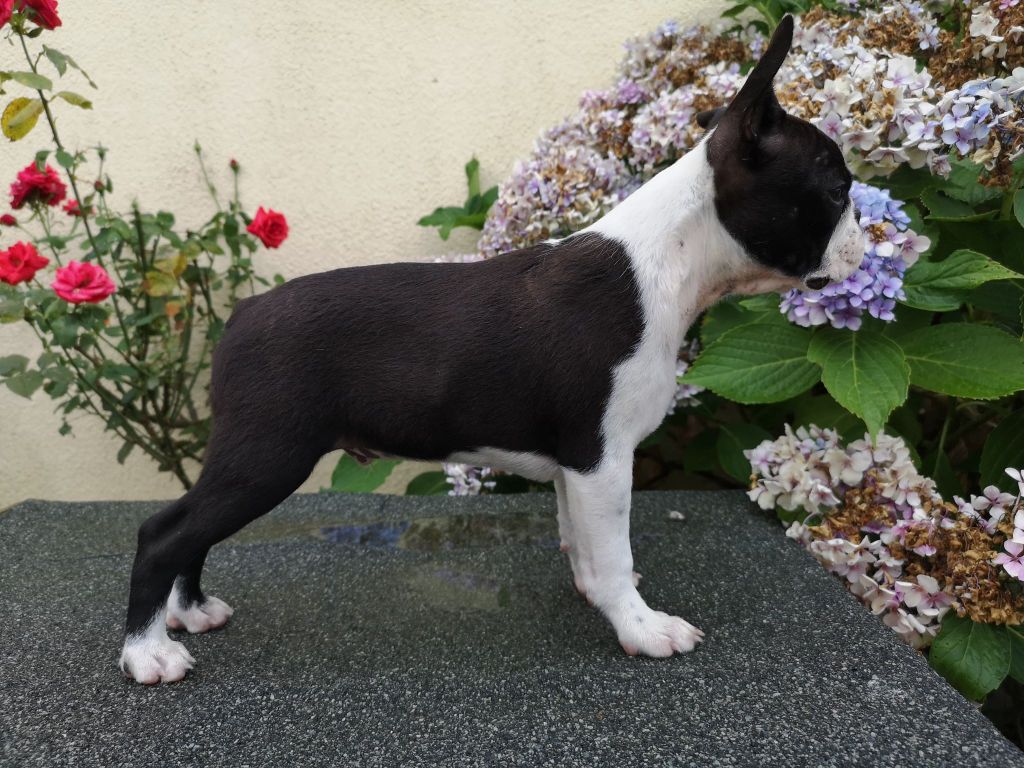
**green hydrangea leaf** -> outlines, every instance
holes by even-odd
[[[720,466],[726,473],[739,482],[745,484],[749,482],[751,471],[751,465],[742,452],[754,448],[763,441],[772,439],[772,435],[762,428],[754,424],[746,423],[724,424],[720,429],[716,445],[716,451]]]
[[[705,349],[683,378],[685,382],[705,387],[722,396],[745,404],[776,402],[792,398],[813,386],[820,378],[820,367],[806,358],[811,335],[808,330],[789,324],[753,323],[734,328],[724,333]]]
[[[929,663],[964,695],[973,700],[980,700],[999,685],[1010,671],[1012,654],[1010,637],[1004,627],[974,622],[967,618],[960,618],[951,610],[943,619],[941,628],[932,645],[929,654]]]
[[[1024,387],[1024,344],[1018,338],[990,326],[968,323],[948,323],[919,329],[898,337],[898,341],[910,366],[911,383],[924,389],[958,397],[985,399],[993,399],[1014,393]]]
[[[816,332],[808,352],[808,358],[822,366],[821,379],[830,395],[842,406],[862,419],[872,434],[877,434],[885,424],[891,412],[907,399],[910,377],[910,371],[901,348],[893,341],[877,331],[865,328],[855,332],[822,327]]]
[[[394,460],[379,459],[363,466],[347,453],[344,453],[336,466],[331,479],[331,486],[323,490],[338,492],[372,492],[382,485],[400,461]]]
[[[905,303],[919,309],[934,311],[950,311],[959,308],[967,298],[970,291],[990,281],[1020,278],[1020,274],[978,252],[962,249],[954,252],[940,262],[919,261],[907,271],[904,282]]]
[[[1016,493],[1017,485],[1004,471],[1007,467],[1024,468],[1024,410],[1018,410],[1001,420],[988,436],[984,445],[980,461],[981,487],[993,484]]]

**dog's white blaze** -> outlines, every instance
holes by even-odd
[[[834,282],[840,282],[854,273],[863,261],[865,246],[865,236],[857,220],[852,202],[850,202],[831,236],[830,241],[823,256],[821,269],[815,276],[823,276]]]

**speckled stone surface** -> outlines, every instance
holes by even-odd
[[[643,592],[653,607],[678,613],[705,630],[708,638],[694,653],[664,661],[626,657],[602,619],[576,596],[557,542],[552,496],[530,495],[470,499],[327,495],[296,497],[212,552],[204,585],[237,609],[227,629],[209,635],[180,637],[199,662],[184,683],[146,689],[123,680],[115,666],[136,526],[158,503],[23,503],[0,514],[0,763],[6,766],[514,766],[1005,766],[1024,764],[1024,755],[853,598],[739,493],[648,493],[635,496],[632,539]],[[670,509],[685,513],[684,523],[668,519]]]

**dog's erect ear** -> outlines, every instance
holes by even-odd
[[[749,142],[755,142],[760,134],[771,126],[772,121],[781,114],[782,110],[776,99],[772,85],[774,77],[784,61],[791,47],[794,25],[793,17],[787,13],[779,23],[764,53],[749,75],[740,91],[730,104],[723,119],[734,125],[742,138]]]
[[[716,126],[726,110],[726,107],[719,107],[714,109],[699,112],[695,117],[696,122],[701,128],[706,129],[712,128]]]

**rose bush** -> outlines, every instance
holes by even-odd
[[[270,283],[256,272],[252,258],[261,243],[270,249],[280,247],[289,233],[284,215],[261,206],[250,219],[238,196],[239,163],[230,161],[235,196],[223,202],[211,182],[199,145],[194,148],[216,211],[207,221],[184,228],[177,227],[174,215],[167,211],[147,212],[134,205],[127,214],[117,211],[112,200],[113,182],[106,170],[106,148],[71,152],[60,139],[53,113],[58,102],[89,110],[92,102],[72,90],[59,90],[40,68],[45,61],[59,79],[75,70],[93,89],[95,85],[72,57],[46,45],[33,54],[29,43],[61,23],[54,0],[0,0],[0,31],[24,54],[29,70],[0,70],[0,90],[15,86],[20,92],[5,106],[0,121],[4,137],[19,142],[45,117],[54,149],[41,149],[10,185],[10,211],[0,215],[5,237],[16,236],[14,243],[0,243],[0,322],[25,322],[33,329],[44,350],[33,360],[21,353],[0,357],[0,381],[19,396],[31,397],[39,388],[55,400],[63,419],[61,433],[70,433],[69,415],[82,411],[98,417],[123,441],[117,459],[122,463],[132,449],[139,448],[188,488],[192,483],[190,462],[200,462],[210,427],[204,391],[211,350],[222,332],[227,314],[238,298]]]

